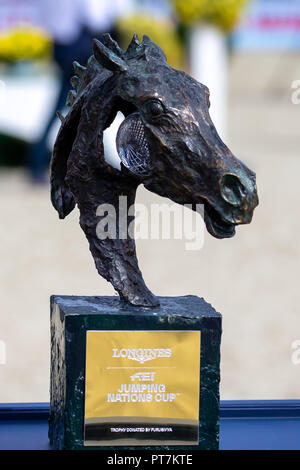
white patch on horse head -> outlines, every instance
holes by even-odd
[[[119,128],[124,119],[124,115],[119,111],[110,127],[105,130],[103,134],[104,156],[105,162],[109,165],[120,171],[121,169],[121,161],[117,151],[116,144],[116,136]]]

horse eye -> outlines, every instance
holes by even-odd
[[[157,117],[161,115],[164,111],[164,109],[162,105],[159,101],[150,101],[145,104],[145,109],[147,114],[148,114],[152,117]]]

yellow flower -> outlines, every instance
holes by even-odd
[[[30,60],[43,58],[47,58],[50,56],[52,47],[52,42],[49,36],[42,30],[29,27],[24,27],[6,31],[0,35],[0,60],[7,61]]]
[[[173,4],[181,22],[185,24],[192,24],[201,21],[208,22],[217,26],[227,32],[233,28],[239,19],[240,15],[245,4],[248,0],[173,0]]]
[[[239,19],[242,10],[247,0],[210,0],[208,4],[206,15],[207,19],[225,31],[231,31]]]
[[[205,15],[206,10],[208,2],[208,0],[173,0],[174,7],[177,12],[182,23],[191,23],[196,22]]]

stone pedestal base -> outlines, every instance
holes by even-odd
[[[50,420],[49,420],[49,439],[54,449],[217,449],[219,440],[219,379],[220,379],[219,362],[220,362],[221,317],[204,299],[189,295],[184,297],[160,297],[160,307],[149,309],[131,306],[121,301],[117,297],[75,297],[75,296],[51,296],[51,399]],[[164,446],[164,437],[161,437],[161,445],[158,445],[150,438],[147,446],[147,437],[153,430],[149,424],[153,418],[150,416],[142,418],[136,417],[136,422],[141,422],[142,444],[136,444],[141,436],[139,433],[135,440],[132,435],[127,435],[129,443],[120,445],[120,441],[112,434],[115,444],[94,445],[86,442],[85,434],[86,402],[89,402],[91,394],[86,395],[87,383],[87,332],[102,332],[99,338],[105,338],[106,343],[114,332],[128,332],[134,338],[134,332],[152,332],[157,336],[174,332],[178,334],[177,351],[182,351],[182,332],[196,338],[198,331],[200,356],[200,388],[198,378],[195,390],[198,389],[196,441],[193,445],[176,445],[182,441],[174,438],[175,445],[172,445],[172,435]],[[167,403],[164,409],[155,403],[155,400],[167,401],[171,396],[171,402],[176,396],[176,413],[182,412],[184,418],[185,387],[189,380],[194,378],[182,373],[185,354],[180,353],[176,383],[171,391],[182,392],[153,395],[153,406],[158,416],[157,410],[165,409],[170,405]],[[147,384],[154,373],[164,374],[162,369],[176,369],[176,366],[151,368],[152,364],[166,364],[166,357],[162,357],[161,362],[150,361],[149,358],[131,357],[130,367],[119,367],[119,369],[129,369],[127,384],[130,384],[137,377],[139,380],[148,380]],[[103,416],[98,416],[102,426],[114,420],[106,409],[104,401]],[[172,424],[176,419],[171,417],[166,419],[165,427],[159,429],[172,430]],[[186,438],[196,426],[190,426],[192,420],[186,420]],[[108,402],[120,399],[118,394],[109,394]],[[115,344],[111,344],[114,356],[121,355]],[[99,380],[101,384],[101,369],[97,378],[94,373],[89,380]],[[163,356],[170,355],[169,349],[159,350]],[[152,395],[143,395],[141,399],[152,400]],[[164,419],[156,416],[161,426],[164,426]],[[178,436],[185,434],[181,423]],[[106,385],[103,381],[99,388],[99,394]],[[146,352],[148,354],[161,354],[149,349]],[[121,419],[128,424],[126,412]],[[101,363],[101,342],[99,345],[100,354],[97,355]],[[191,360],[186,365],[187,371],[190,370]],[[199,357],[195,357],[195,364],[199,364]],[[130,350],[141,355],[141,350]],[[97,395],[97,386],[92,392]],[[115,367],[106,367],[106,369],[118,369]],[[191,403],[185,403],[191,410]],[[116,388],[123,388],[119,383]],[[149,348],[149,344],[145,344],[145,348]],[[184,424],[184,419],[178,421]],[[127,354],[125,350],[121,354]]]

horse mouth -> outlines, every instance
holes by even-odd
[[[216,238],[229,238],[235,236],[235,224],[225,221],[221,214],[215,210],[211,205],[205,204],[204,211],[204,219],[206,226],[209,233]]]

